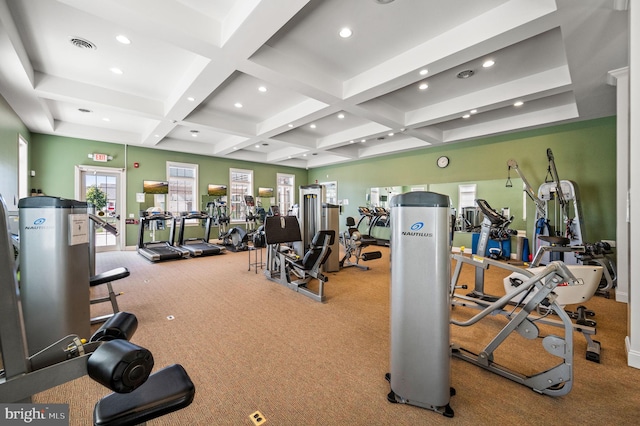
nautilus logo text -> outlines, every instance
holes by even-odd
[[[422,222],[416,222],[409,228],[413,231],[417,231],[423,228],[424,227],[424,223]]]
[[[25,226],[24,230],[40,230],[53,229],[55,228],[55,224],[47,225],[45,225],[46,219],[47,218],[41,217],[33,221],[33,226]]]
[[[417,232],[423,229],[425,225],[424,222],[416,222],[410,227],[410,231],[402,231],[402,235],[404,236],[419,237],[433,237],[433,233],[427,232]]]

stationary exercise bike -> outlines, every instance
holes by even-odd
[[[367,261],[383,257],[380,251],[375,251],[362,253],[362,250],[372,244],[376,243],[376,239],[363,237],[356,226],[355,219],[350,216],[346,218],[346,224],[348,229],[341,234],[340,239],[341,244],[344,246],[345,254],[340,261],[340,268],[344,268],[354,266],[367,271],[370,267],[359,264],[360,260]],[[355,258],[355,262],[350,261],[353,256]]]

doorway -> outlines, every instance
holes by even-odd
[[[89,197],[98,200],[95,215],[114,227],[120,232],[116,236],[99,226],[95,227],[95,238],[96,252],[122,250],[124,231],[122,213],[123,204],[122,199],[124,193],[123,186],[123,169],[92,166],[76,166],[76,200],[87,201],[87,194],[94,194]]]

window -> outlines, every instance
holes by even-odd
[[[277,188],[278,198],[277,203],[280,209],[281,214],[286,214],[294,203],[295,175],[277,173]]]
[[[244,221],[246,212],[244,200],[244,195],[249,195],[253,196],[253,170],[230,169],[230,189],[229,193],[230,197],[229,214],[231,221]]]
[[[178,216],[183,212],[199,211],[198,196],[198,164],[192,164],[167,162],[167,179],[169,183],[169,188],[167,208],[174,216]]]

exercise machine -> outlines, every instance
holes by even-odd
[[[256,211],[255,200],[253,196],[249,195],[244,195],[245,214],[246,230],[247,234],[251,235],[256,229],[256,224],[259,218],[259,217]]]
[[[137,248],[138,253],[150,261],[155,262],[186,258],[190,257],[190,251],[182,247],[174,246],[176,219],[168,212],[155,212],[141,211],[138,243]],[[166,222],[170,222],[169,236],[168,240],[155,241],[155,231],[166,227]],[[145,242],[145,230],[151,231],[152,241]]]
[[[340,261],[340,268],[344,268],[353,266],[365,270],[369,270],[368,266],[359,264],[360,260],[367,261],[383,257],[380,251],[361,252],[362,250],[372,244],[375,244],[375,240],[363,237],[359,232],[353,217],[349,216],[346,219],[347,230],[342,233],[340,239],[346,253]],[[351,261],[352,256],[355,258],[355,262]]]
[[[561,260],[567,264],[575,264],[579,263],[575,253],[583,246],[584,238],[582,215],[577,183],[567,180],[560,180],[551,148],[546,150],[548,163],[546,180],[538,189],[536,194],[514,159],[507,160],[508,172],[512,169],[522,178],[526,193],[536,206],[536,213],[533,230],[534,239],[533,244],[533,252],[537,252],[541,246],[548,245],[570,247],[577,247],[577,250],[553,250],[544,253],[543,263],[552,260]]]
[[[103,322],[107,320],[120,311],[117,301],[117,297],[123,294],[122,292],[115,293],[111,282],[128,277],[130,273],[128,269],[124,267],[120,267],[116,268],[96,274],[95,258],[96,254],[95,237],[95,228],[101,228],[113,235],[118,236],[118,231],[114,226],[95,214],[90,213],[89,250],[90,272],[89,285],[91,288],[103,285],[107,286],[107,295],[103,297],[94,298],[90,300],[90,305],[98,304],[107,302],[111,303],[112,313],[91,318],[91,324],[95,324]]]
[[[361,234],[362,235],[374,240],[377,245],[385,246],[389,246],[391,229],[390,213],[387,209],[380,207],[371,207],[359,206],[358,210],[361,216],[356,226]]]
[[[177,246],[178,246],[189,251],[190,255],[194,257],[201,256],[206,256],[222,254],[226,251],[225,247],[215,244],[209,243],[212,220],[211,216],[205,212],[192,212],[181,214],[178,236]],[[185,238],[186,223],[190,220],[195,220],[199,222],[204,229],[204,234],[202,238]]]
[[[489,316],[504,312],[508,305],[510,310],[505,316],[509,321],[477,354],[458,345],[453,344],[453,356],[471,363],[515,382],[529,387],[539,393],[554,396],[566,395],[570,392],[573,382],[573,325],[569,316],[558,303],[555,291],[560,286],[579,286],[579,282],[566,266],[561,261],[555,261],[531,275],[511,292],[491,303],[487,303],[479,313],[466,320],[451,320],[451,324],[461,327],[473,326]],[[541,342],[543,348],[551,355],[560,359],[557,365],[532,374],[523,374],[496,363],[496,352],[500,345],[514,332],[533,342]],[[537,325],[544,317],[536,316],[535,312],[539,305],[555,313],[560,319],[559,327],[564,331],[563,336],[548,335],[540,339],[540,331]],[[518,301],[516,305],[512,305],[513,299]],[[484,261],[493,262],[490,258]],[[525,301],[530,294],[529,300]]]
[[[218,237],[221,241],[223,235],[227,234],[230,221],[230,219],[227,213],[227,207],[226,202],[221,199],[211,202],[207,202],[207,210],[209,215],[212,219],[212,225],[218,227]]]
[[[339,235],[339,206],[324,202],[325,198],[325,186],[317,184],[313,184],[300,187],[300,202],[297,215],[299,222],[302,239],[300,243],[294,244],[294,249],[297,254],[302,257],[311,247],[312,241],[316,234],[321,230],[330,230],[334,232],[334,235]],[[340,270],[339,243],[339,238],[333,238],[331,241],[331,251],[323,266],[324,272],[336,272]]]
[[[476,251],[479,256],[483,257],[489,254],[488,250],[489,240],[502,240],[507,239],[518,233],[508,228],[513,218],[505,218],[491,207],[486,200],[481,199],[477,199],[476,203],[484,217],[481,224],[481,230]],[[468,296],[481,299],[493,301],[497,300],[497,297],[485,294],[484,289],[484,268],[476,268],[475,273],[475,281],[474,289]]]
[[[183,367],[176,364],[150,375],[154,364],[151,352],[128,341],[137,328],[137,320],[133,314],[120,312],[105,323],[87,342],[83,342],[78,335],[70,334],[29,355],[29,345],[17,276],[4,199],[0,195],[0,346],[3,368],[0,372],[0,403],[30,403],[33,395],[88,374],[93,379],[115,392],[100,399],[94,410],[94,423],[101,426],[130,425],[137,424],[186,407],[192,402],[196,388]],[[22,252],[29,253],[34,240],[27,238],[22,245]],[[46,245],[41,241],[44,250],[51,252],[56,250],[56,244],[48,240]],[[42,216],[46,220],[39,225],[58,229],[60,224],[46,223],[49,218]],[[74,204],[58,199],[43,202],[63,204],[67,207]],[[78,216],[71,219],[72,223],[80,224],[82,219]],[[88,219],[86,212],[73,212]],[[67,235],[57,233],[58,238],[67,239]],[[37,412],[44,417],[46,413]],[[32,202],[25,203],[33,207]],[[51,339],[57,339],[53,333]]]
[[[293,249],[291,244],[302,241],[298,219],[294,216],[271,216],[265,218],[264,234],[267,251],[266,264],[264,273],[267,278],[317,301],[325,302],[324,289],[324,284],[328,281],[328,277],[322,273],[322,267],[331,252],[330,246],[334,243],[336,233],[332,230],[319,230],[310,241],[309,249],[301,257]],[[317,280],[318,284],[317,290],[310,287],[312,279]],[[292,274],[296,279],[292,280]]]
[[[455,414],[449,404],[450,398],[455,392],[450,386],[451,353],[450,344],[450,295],[448,290],[450,271],[449,253],[450,249],[449,233],[450,223],[449,196],[420,191],[396,195],[391,200],[391,221],[393,254],[391,258],[390,371],[385,377],[389,382],[391,390],[387,396],[388,402],[409,404],[435,411],[451,418]]]

